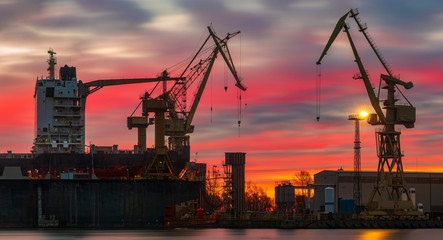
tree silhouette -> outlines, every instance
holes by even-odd
[[[309,183],[310,185],[312,182],[312,178],[309,172],[305,170],[301,170],[301,171],[294,174],[294,179],[293,177],[294,185],[297,186],[302,186],[307,187]],[[302,189],[301,192],[302,193],[301,195],[308,197],[308,189]]]
[[[245,198],[246,208],[246,210],[253,211],[269,211],[272,209],[273,205],[272,200],[266,193],[262,187],[258,186],[250,181],[246,184]]]

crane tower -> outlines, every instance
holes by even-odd
[[[377,215],[389,215],[394,216],[407,214],[412,215],[419,214],[411,199],[403,171],[402,157],[404,156],[400,146],[400,134],[402,133],[395,128],[396,125],[403,125],[407,128],[413,128],[415,121],[415,108],[403,94],[398,85],[410,90],[413,86],[412,82],[405,82],[393,76],[391,68],[389,66],[367,31],[367,25],[360,22],[357,9],[352,9],[339,19],[334,30],[321,55],[316,64],[320,65],[323,58],[342,29],[346,34],[348,39],[356,62],[359,70],[359,74],[355,75],[353,79],[362,79],[372,106],[376,113],[370,114],[367,120],[372,125],[381,125],[382,128],[376,130],[376,136],[377,154],[379,159],[378,164],[376,181],[367,206],[368,214]],[[349,26],[345,21],[347,17],[353,17],[359,28],[388,74],[380,74],[379,94],[381,89],[388,91],[385,100],[380,100],[379,95],[375,93],[366,70],[359,55],[356,47],[349,31]],[[404,105],[398,104],[395,95],[396,91],[400,92],[408,104]],[[408,195],[406,200],[401,198],[402,191]],[[379,106],[381,101],[384,107]]]

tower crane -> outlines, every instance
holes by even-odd
[[[408,128],[413,128],[416,119],[415,108],[403,94],[398,86],[401,86],[406,89],[411,89],[413,86],[412,82],[405,82],[393,76],[391,68],[389,66],[367,31],[366,24],[362,24],[358,16],[359,13],[357,9],[352,9],[339,19],[321,55],[316,63],[320,65],[324,57],[339,33],[343,30],[346,34],[360,73],[353,77],[355,79],[362,79],[371,104],[376,113],[369,116],[367,120],[371,125],[381,125],[384,129],[376,131],[378,163],[376,182],[368,203],[367,208],[369,214],[377,215],[396,214],[406,214],[413,215],[418,213],[411,199],[403,173],[402,157],[404,156],[400,146],[400,136],[401,132],[395,129],[396,125],[401,124]],[[384,81],[385,85],[381,88],[387,91],[387,95],[385,100],[380,100],[379,95],[376,95],[370,82],[368,74],[363,64],[349,31],[349,26],[345,21],[347,17],[354,18],[358,26],[359,30],[363,34],[388,74],[380,74],[380,82]],[[399,91],[408,104],[403,106],[395,103],[399,100],[394,97],[395,91]],[[403,200],[401,196],[403,192],[407,194],[407,199]],[[384,103],[382,108],[380,102]]]
[[[244,92],[246,88],[242,83],[238,75],[227,44],[228,40],[241,32],[228,33],[225,38],[221,38],[216,35],[211,26],[207,27],[209,34],[202,45],[182,72],[179,77],[172,79],[177,79],[168,90],[166,81],[160,80],[163,84],[163,90],[161,94],[157,96],[153,96],[154,89],[160,85],[158,84],[150,93],[146,93],[142,99],[142,116],[147,117],[150,112],[155,112],[155,117],[154,121],[155,127],[155,155],[153,160],[148,162],[143,172],[143,176],[164,175],[166,169],[168,169],[167,176],[175,175],[174,169],[167,153],[168,149],[188,154],[190,150],[190,142],[189,133],[193,133],[194,129],[192,122],[213,66],[213,65],[219,53],[222,57],[233,76],[236,82],[235,86]],[[187,100],[187,91],[194,83],[197,83],[195,94],[188,111]],[[169,79],[169,74],[166,69],[162,74],[165,79]],[[168,148],[165,144],[165,136],[168,136]],[[212,38],[214,44],[209,46],[208,44]],[[147,119],[142,126],[148,126]],[[198,59],[205,54],[204,58]]]

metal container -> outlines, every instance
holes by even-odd
[[[325,188],[325,213],[334,213],[334,188],[330,187],[326,187],[328,188]]]

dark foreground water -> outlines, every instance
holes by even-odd
[[[48,231],[28,230],[0,231],[0,239],[14,239],[37,240],[53,239],[62,240],[74,239],[89,240],[108,240],[121,239],[126,240],[157,239],[209,240],[226,239],[277,239],[282,240],[286,239],[315,240],[344,240],[348,239],[367,240],[443,240],[443,229],[415,229],[399,230],[373,229],[357,230],[353,229],[347,230],[339,229],[335,230],[305,230],[257,229],[175,229],[173,230],[150,230],[142,231],[138,230],[134,231],[126,230],[93,230],[89,231],[77,230],[66,230]]]

